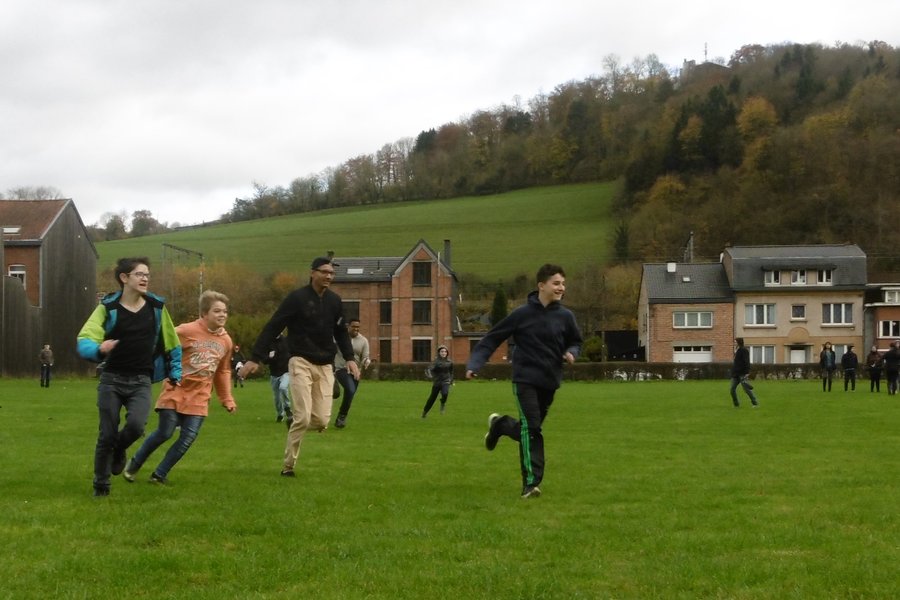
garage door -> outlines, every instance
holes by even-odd
[[[680,363],[707,363],[712,362],[712,350],[711,346],[675,346],[673,349],[673,362]]]

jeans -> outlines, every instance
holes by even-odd
[[[125,452],[144,432],[150,409],[151,397],[151,378],[146,375],[122,375],[106,371],[101,374],[98,389],[97,405],[99,414],[99,431],[95,449],[94,470],[94,489],[109,489],[113,455],[117,452]],[[124,406],[126,410],[125,426],[119,431],[120,413]]]
[[[286,372],[280,376],[274,377],[270,377],[270,385],[273,392],[273,397],[274,405],[277,417],[291,417],[290,398],[290,375]]]
[[[130,461],[128,468],[129,472],[136,473],[153,452],[160,446],[172,437],[177,426],[180,426],[180,434],[178,440],[170,446],[166,454],[154,471],[160,478],[165,479],[170,471],[186,453],[197,437],[205,417],[196,415],[187,415],[178,413],[173,409],[158,409],[159,422],[157,430],[150,434]]]
[[[752,390],[752,386],[748,380],[744,377],[738,376],[733,376],[731,379],[730,394],[732,398],[734,406],[737,407],[740,405],[737,395],[736,390],[739,384],[741,386],[749,397],[753,405],[757,405],[758,402]]]
[[[41,368],[41,387],[49,387],[50,383],[51,375],[51,364],[42,363]]]
[[[335,371],[335,378],[344,390],[343,399],[337,414],[339,418],[345,418],[348,414],[351,407],[354,396],[359,387],[359,383],[349,372],[346,368],[342,368]]]

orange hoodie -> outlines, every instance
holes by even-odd
[[[177,325],[176,330],[183,349],[182,358],[182,380],[180,386],[173,386],[167,381],[163,383],[163,390],[156,403],[156,409],[175,409],[179,414],[202,416],[208,416],[208,406],[213,386],[222,405],[227,408],[237,406],[231,394],[231,372],[230,361],[233,345],[230,335],[222,328],[215,332],[210,332],[203,320],[199,319],[193,322]]]

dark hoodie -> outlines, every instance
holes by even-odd
[[[552,302],[544,308],[540,301],[536,290],[528,295],[527,303],[514,310],[505,318],[495,325],[474,348],[467,365],[467,370],[477,372],[504,340],[514,337],[515,347],[511,353],[512,363],[512,379],[514,383],[524,383],[547,389],[556,389],[561,387],[563,356],[567,351],[577,357],[581,350],[582,338],[573,313],[558,302]]]

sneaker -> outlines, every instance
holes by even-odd
[[[286,426],[289,430],[291,428],[293,421],[293,420],[292,416],[287,416],[285,420]]]
[[[541,496],[541,491],[539,487],[535,485],[536,486],[525,486],[521,495],[521,499],[536,498]]]
[[[167,485],[168,481],[166,477],[161,477],[154,472],[150,476],[149,482],[161,485]]]
[[[280,474],[283,477],[295,477],[295,473],[293,469],[283,469]]]
[[[128,482],[134,482],[136,477],[137,469],[134,468],[130,460],[128,464],[122,473],[123,478]]]
[[[114,454],[111,466],[111,471],[112,475],[118,475],[122,473],[125,467],[127,460],[126,453],[125,449],[115,449]]]
[[[339,415],[336,419],[335,423],[335,427],[338,428],[344,428],[345,426],[346,417],[345,416],[341,416]]]
[[[279,414],[276,418],[276,422],[280,423],[281,422],[284,420],[284,415]]]
[[[495,423],[502,417],[497,413],[492,413],[489,417],[489,428],[484,439],[485,446],[488,451],[493,451],[498,443],[500,437],[494,430]]]

